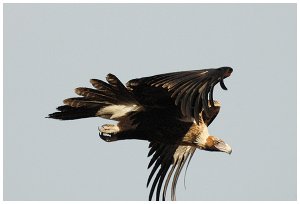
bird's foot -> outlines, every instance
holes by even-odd
[[[117,141],[117,137],[113,134],[108,134],[100,132],[99,135],[101,139],[107,142],[110,142]]]
[[[106,124],[104,125],[100,128],[98,128],[99,130],[99,135],[101,139],[107,142],[109,142],[116,141],[117,139],[116,135],[114,134],[117,133],[119,131],[119,127],[116,125],[110,124]]]
[[[107,124],[103,125],[100,129],[99,127],[99,131],[105,133],[110,134],[119,132],[119,127],[116,125],[110,124]]]

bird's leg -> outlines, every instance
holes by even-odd
[[[119,132],[119,127],[116,125],[110,124],[106,124],[104,125],[100,128],[98,128],[99,132],[99,134],[100,138],[107,142],[117,141],[118,140],[116,135],[115,134]]]
[[[101,127],[98,128],[100,133],[99,134],[100,138],[107,142],[117,141],[122,140],[132,139],[147,140],[149,139],[145,134],[144,132],[137,132],[137,131],[133,129],[129,130],[125,130],[119,127],[119,125],[106,124]]]

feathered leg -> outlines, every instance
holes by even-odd
[[[101,139],[107,142],[111,142],[121,140],[132,139],[145,140],[149,140],[149,138],[144,134],[136,132],[138,131],[132,130],[128,130],[120,131],[117,125],[103,125],[99,130],[99,135]]]
[[[101,129],[100,127],[98,128],[99,132],[99,135],[101,139],[107,142],[117,141],[118,140],[116,136],[116,132],[117,134],[120,130],[120,129],[117,125],[109,124],[104,124],[106,125],[102,125]]]

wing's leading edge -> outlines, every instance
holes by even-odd
[[[184,117],[193,117],[199,125],[199,113],[203,110],[208,116],[209,114],[208,100],[213,104],[213,94],[214,86],[219,82],[222,89],[227,90],[227,89],[224,83],[224,78],[229,77],[233,70],[231,67],[222,67],[215,69],[209,69],[189,71],[185,71],[163,74],[131,80],[127,83],[127,87],[133,91],[138,88],[143,87],[146,91],[147,87],[160,87],[167,90],[167,92],[174,101],[175,105],[179,108]]]

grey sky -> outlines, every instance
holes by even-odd
[[[201,151],[197,150],[190,164],[186,177],[187,189],[184,189],[182,173],[177,186],[177,200],[296,200],[296,4],[76,4],[4,4],[4,200],[147,200],[149,190],[146,186],[146,180],[150,171],[146,169],[149,161],[147,157],[148,143],[144,141],[122,141],[114,143],[106,143],[99,139],[97,127],[110,121],[96,118],[71,121],[58,121],[44,118],[47,114],[55,111],[65,98],[75,96],[74,88],[83,86],[90,87],[89,79],[94,78],[105,79],[106,73],[115,73],[123,83],[133,78],[181,70],[188,70],[224,66],[230,66],[234,68],[232,76],[224,81],[229,91],[223,91],[218,85],[213,96],[222,102],[221,112],[210,127],[210,133],[224,139],[234,149],[231,155]]]

